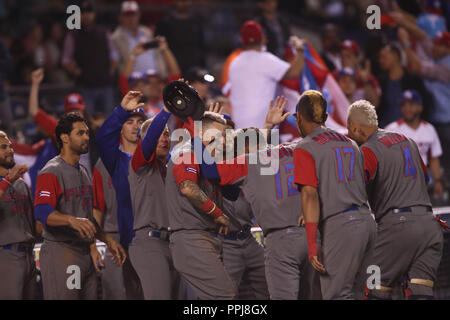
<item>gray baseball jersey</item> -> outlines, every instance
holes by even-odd
[[[200,174],[199,165],[195,163],[193,155],[190,144],[181,147],[185,151],[181,153],[179,158],[175,157],[170,161],[168,167],[165,187],[167,200],[168,213],[170,226],[172,231],[185,230],[199,230],[216,231],[216,225],[213,217],[206,214],[197,209],[191,204],[187,198],[182,195],[179,189],[179,185],[182,181],[189,180],[196,182],[209,198],[214,201],[213,186],[204,178]],[[184,163],[188,161],[182,161],[183,157],[190,158],[190,164]]]
[[[220,176],[220,183],[223,185],[235,184],[240,186],[252,208],[256,220],[263,230],[264,234],[274,230],[297,226],[298,218],[302,215],[301,206],[300,193],[294,184],[294,164],[293,160],[294,150],[294,144],[287,144],[274,147],[270,149],[261,151],[257,154],[252,154],[236,158],[232,164],[226,162],[217,164],[217,168]]]
[[[93,190],[91,180],[85,167],[81,165],[73,166],[64,161],[60,156],[57,156],[49,161],[40,172],[38,176],[36,188],[35,206],[41,204],[48,205],[61,213],[81,218],[86,218],[93,221]],[[78,242],[91,243],[93,239],[82,238],[78,231],[66,226],[61,226],[55,227],[46,225],[43,234],[44,239],[55,241],[73,241]]]
[[[18,179],[7,189],[0,201],[0,246],[16,243],[34,242],[35,236],[35,220],[33,215],[32,198],[30,189],[26,184],[23,179]]]
[[[246,199],[242,190],[239,196],[236,201],[231,201],[223,197],[223,204],[225,213],[229,216],[230,220],[229,232],[238,232],[242,230],[246,230],[250,231],[252,224],[252,219],[254,218],[250,203]]]
[[[153,156],[148,160],[145,159],[142,149],[142,143],[140,143],[137,148],[130,163],[128,178],[130,185],[130,190],[133,209],[134,221],[134,230],[138,230],[148,226],[154,230],[167,230],[169,225],[169,220],[167,214],[167,205],[165,191],[166,164],[159,161]]]
[[[103,212],[103,231],[110,233],[118,233],[117,214],[117,204],[115,188],[112,184],[111,178],[108,172],[100,158],[99,158],[94,168],[93,173],[93,178],[92,185],[93,183],[94,201],[94,207],[102,212]]]
[[[35,239],[35,220],[33,216],[31,191],[26,184],[23,179],[19,179],[12,183],[8,188],[0,201],[0,274],[6,275],[2,281],[0,288],[0,299],[37,299],[37,294],[36,269],[32,250]]]
[[[367,200],[363,170],[363,156],[360,150],[354,141],[328,128],[322,126],[316,128],[306,137],[297,144],[294,157],[295,169],[295,183],[299,185],[306,185],[316,187],[318,192],[320,204],[320,221],[323,221],[354,206],[361,207]]]
[[[377,221],[390,209],[407,207],[420,205],[425,206],[431,206],[429,196],[427,191],[426,178],[427,170],[420,156],[416,143],[403,135],[396,133],[380,129],[372,134],[367,141],[360,147],[364,154],[364,163],[366,179],[370,180],[368,192],[370,207],[374,210]]]

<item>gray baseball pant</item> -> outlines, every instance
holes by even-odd
[[[173,264],[172,256],[169,247],[169,241],[161,239],[155,238],[149,236],[150,229],[146,229],[137,230],[128,250],[131,263],[139,277],[143,291],[145,300],[162,300],[179,299],[183,297],[183,292],[185,288],[181,281],[180,277]]]
[[[105,253],[105,257],[103,262],[105,267],[102,271],[101,279],[102,279],[102,295],[103,300],[143,300],[143,295],[140,280],[131,264],[129,257],[127,252],[127,258],[123,266],[119,267],[114,264],[111,252],[107,249]],[[119,233],[109,233],[113,239],[119,242],[120,238]]]
[[[307,269],[308,258],[308,254],[306,232],[303,227],[291,227],[283,229],[276,230],[269,233],[266,238],[265,260],[266,276],[271,300],[295,300],[299,299],[301,285],[305,287],[304,292],[308,292],[308,296],[303,298],[313,299],[318,297],[314,293],[313,287],[314,273]],[[316,276],[316,286],[318,285]],[[317,286],[316,293],[319,289]]]
[[[61,242],[57,242],[45,240],[40,251],[40,266],[43,284],[44,300],[94,300],[98,299],[96,272],[90,254],[90,249],[89,245],[73,245]]]
[[[326,270],[326,274],[320,276],[322,296],[324,300],[339,299],[362,299],[365,286],[364,281],[367,269],[373,260],[373,252],[376,236],[376,224],[367,207],[362,207],[357,210],[338,214],[325,220],[321,229],[322,241],[321,254],[319,256]]]
[[[414,206],[411,212],[401,212],[395,213],[391,211],[384,216],[378,224],[378,232],[374,255],[374,263],[380,267],[381,275],[381,287],[370,292],[374,297],[380,299],[392,299],[392,288],[400,281],[403,276],[407,276],[408,286],[412,298],[432,298],[434,284],[442,255],[443,247],[443,234],[440,226],[431,213],[427,211],[426,207]]]
[[[170,239],[170,247],[172,254],[175,267],[185,281],[193,290],[198,299],[205,300],[228,300],[236,298],[236,288],[225,268],[222,257],[222,241],[210,232],[199,230],[181,230],[173,233]]]
[[[5,249],[0,246],[0,275],[4,276],[0,282],[0,300],[24,300],[22,299],[32,300],[38,298],[37,274],[32,245],[29,251],[23,252],[16,250],[14,244],[11,249]]]
[[[258,243],[254,237],[250,234],[248,238],[242,240],[238,239],[234,240],[223,240],[222,244],[223,248],[223,261],[226,269],[229,275],[234,282],[236,287],[241,293],[241,287],[244,276],[245,275],[247,289],[246,294],[253,299],[260,300],[265,300],[269,299],[267,284],[265,275],[264,254],[264,248]],[[243,299],[240,294],[237,299]]]

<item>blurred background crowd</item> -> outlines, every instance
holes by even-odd
[[[306,56],[318,53],[322,70],[332,75],[337,85],[333,92],[349,104],[361,98],[369,100],[377,109],[381,127],[404,133],[416,141],[433,178],[430,191],[434,205],[448,205],[450,181],[450,34],[446,31],[450,21],[450,4],[444,0],[381,0],[377,1],[335,0],[150,0],[124,1],[115,0],[79,1],[49,0],[0,0],[0,127],[13,138],[17,162],[26,162],[31,166],[29,182],[32,186],[38,170],[56,150],[52,139],[57,118],[65,112],[76,111],[85,114],[91,126],[93,140],[96,130],[129,89],[143,91],[149,117],[156,114],[162,106],[162,91],[167,82],[183,77],[193,85],[205,101],[219,101],[238,127],[257,126],[266,113],[270,101],[251,90],[266,88],[265,94],[270,99],[280,92],[288,97],[295,106],[295,97],[309,86],[302,81]],[[81,30],[68,30],[66,7],[75,3],[81,7]],[[369,30],[366,25],[368,5],[377,4],[381,10],[381,29]],[[299,137],[287,126],[280,125],[282,141],[290,141]],[[92,140],[90,151],[84,162],[90,169],[98,157]],[[298,50],[292,38],[293,34],[308,43],[310,50]],[[251,50],[271,53],[267,61],[248,55]],[[335,126],[345,131],[345,123],[336,118]],[[241,26],[248,20],[255,20],[243,30]],[[313,77],[320,83],[317,71]],[[265,77],[268,83],[257,83]]]

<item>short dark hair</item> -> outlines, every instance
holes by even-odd
[[[262,149],[267,146],[267,141],[260,129],[259,129],[255,127],[249,127],[247,128],[243,128],[236,131],[236,135],[234,141],[234,146],[235,156],[238,156],[244,153],[244,150],[238,150],[239,144],[238,146],[238,141],[240,138],[240,136],[244,136],[245,142],[244,147],[254,147],[258,150]],[[252,141],[248,135],[253,131],[256,135],[256,146],[250,144]]]
[[[327,103],[324,97],[319,91],[315,90],[306,90],[301,96],[299,101],[297,105],[297,112],[301,114],[308,121],[320,124],[323,124],[326,120]]]
[[[83,117],[76,113],[72,112],[65,114],[60,118],[60,119],[55,129],[55,134],[57,143],[60,149],[63,145],[62,141],[60,137],[62,134],[66,134],[70,135],[70,134],[73,129],[73,124],[77,122],[82,122],[86,124],[87,127],[88,125],[87,121]]]

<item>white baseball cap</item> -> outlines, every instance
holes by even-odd
[[[139,12],[139,6],[137,2],[135,1],[124,1],[121,6],[121,13]]]

